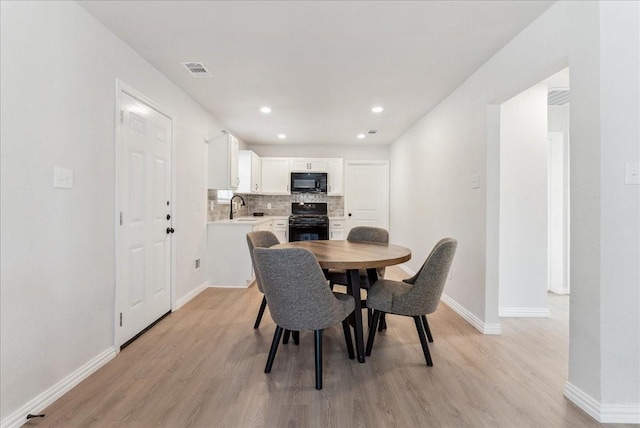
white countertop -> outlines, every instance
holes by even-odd
[[[208,222],[208,224],[223,225],[256,225],[260,224],[277,219],[286,219],[289,217],[285,216],[244,216],[240,217],[237,217],[232,220],[226,219],[219,220]]]

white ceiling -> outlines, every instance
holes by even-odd
[[[226,1],[80,1],[80,5],[198,102],[223,124],[227,130],[249,144],[277,144],[279,132],[287,135],[286,144],[389,144],[449,94],[481,65],[551,5],[551,1],[324,1]],[[209,79],[194,79],[180,63],[188,61],[203,62],[214,76]],[[356,135],[376,128],[380,133],[358,140]],[[382,105],[385,109],[380,115],[370,112],[373,105]],[[264,115],[258,109],[265,105],[272,107],[272,114]]]

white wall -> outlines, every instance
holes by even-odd
[[[547,295],[547,238],[548,196],[547,165],[548,153],[547,130],[547,84],[539,84],[521,93],[501,105],[500,132],[500,201],[499,258],[499,315],[504,316],[541,316],[548,315]]]
[[[562,134],[562,148],[551,144],[550,151],[550,205],[550,241],[550,278],[551,292],[566,294],[570,292],[570,278],[569,274],[570,258],[570,184],[570,146],[571,142],[570,127],[570,104],[569,103],[559,106],[550,105],[547,109],[548,131]],[[554,143],[560,142],[554,136]]]
[[[463,314],[480,328],[497,322],[498,289],[495,283],[497,262],[496,233],[499,217],[496,213],[499,190],[499,144],[495,144],[500,124],[496,106],[569,65],[571,72],[571,295],[569,380],[565,394],[595,417],[610,421],[626,417],[640,422],[639,406],[640,369],[638,283],[640,193],[637,187],[622,185],[624,161],[638,157],[638,77],[639,71],[638,2],[558,2],[481,67],[447,98],[396,141],[391,147],[390,160],[393,166],[391,176],[391,240],[411,248],[415,256],[408,265],[416,270],[427,251],[441,236],[453,236],[460,241],[445,293]],[[471,189],[470,176],[480,175],[480,189]],[[412,201],[412,210],[405,209],[406,201]]]
[[[205,137],[223,128],[198,105],[111,33],[74,2],[3,2],[1,8],[1,221],[1,301],[0,360],[1,398],[0,421],[114,345],[114,309],[115,151],[115,80],[119,78],[174,114],[177,118],[176,153],[177,194],[174,238],[176,293],[178,300],[205,281],[206,265],[199,273],[192,270],[192,258],[205,255],[206,246]],[[69,167],[74,171],[74,188],[69,190],[52,188],[53,166]]]
[[[640,161],[640,67],[640,2],[603,2],[600,15],[601,39],[601,66],[600,86],[602,115],[600,132],[601,198],[600,212],[601,218],[600,236],[601,272],[601,319],[600,332],[602,344],[602,397],[608,401],[640,405],[640,185],[624,185],[624,163],[630,161]],[[635,422],[640,424],[640,416]]]
[[[248,147],[261,157],[305,157],[334,158],[342,158],[350,160],[389,160],[389,146],[364,145],[337,146],[333,145],[318,145],[314,146],[310,145],[287,145],[252,145]]]
[[[570,120],[569,122],[570,114],[570,104],[569,103],[562,105],[549,105],[547,113],[548,123],[548,132],[563,132],[567,136],[569,132]]]

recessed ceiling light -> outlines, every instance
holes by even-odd
[[[357,138],[359,139],[363,139],[367,136],[364,134],[358,134]]]
[[[263,106],[265,107],[261,107],[260,110],[262,113],[267,114],[271,112],[271,108],[267,106]]]
[[[286,139],[286,134],[278,134],[278,138],[281,139]]]
[[[379,113],[383,111],[384,110],[383,107],[379,106],[376,106],[372,108],[372,112],[377,113]]]

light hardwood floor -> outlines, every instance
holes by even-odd
[[[551,319],[502,319],[503,335],[483,336],[443,303],[429,319],[435,342],[430,345],[435,367],[426,367],[412,318],[388,316],[388,331],[377,335],[372,354],[364,365],[348,359],[340,324],[324,331],[324,389],[318,392],[314,387],[313,332],[300,333],[300,346],[280,345],[271,374],[263,372],[275,326],[267,311],[258,330],[252,328],[262,296],[256,288],[245,289],[208,289],[178,311],[170,315],[124,350],[113,360],[45,410],[46,418],[30,421],[27,426],[54,427],[595,427],[600,425],[563,397],[562,392],[567,377],[568,331],[567,297],[550,295]],[[406,277],[398,268],[388,268],[386,277]]]

